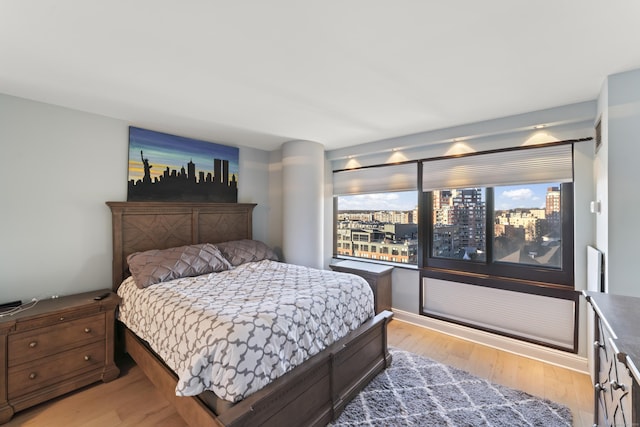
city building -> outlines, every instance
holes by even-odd
[[[486,207],[482,190],[477,188],[464,189],[440,190],[433,192],[434,206],[433,210],[435,217],[433,226],[434,256],[451,257],[465,259],[471,259],[486,251],[486,235],[485,231]]]
[[[398,223],[378,221],[369,221],[351,220],[351,218],[363,218],[372,215],[377,215],[382,218],[393,218],[411,221],[412,212],[402,214],[398,212],[391,212],[387,213],[379,211],[372,214],[365,212],[341,212],[338,215],[336,234],[336,255],[341,256],[349,256],[380,261],[387,261],[395,263],[416,264],[418,248],[417,225],[412,223]]]

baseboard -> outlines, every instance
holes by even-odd
[[[420,315],[393,308],[394,319],[430,329],[435,331],[518,355],[589,375],[587,358],[570,353],[522,341],[448,322]]]

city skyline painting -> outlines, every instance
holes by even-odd
[[[129,130],[128,189],[128,200],[200,201],[221,202],[237,202],[237,189],[239,174],[239,148],[140,128],[131,126]]]

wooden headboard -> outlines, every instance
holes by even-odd
[[[115,291],[129,274],[126,259],[131,253],[153,249],[165,249],[171,247],[202,243],[216,243],[235,240],[252,238],[252,211],[256,204],[238,203],[143,202],[106,202],[112,213],[113,247],[113,262],[112,287]]]

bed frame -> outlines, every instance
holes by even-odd
[[[188,424],[193,427],[223,426],[323,426],[337,418],[347,403],[376,375],[390,364],[391,358],[387,346],[387,325],[393,315],[385,310],[345,337],[262,389],[243,400],[226,408],[206,404],[209,400],[202,397],[179,397],[174,394],[178,378],[148,346],[124,325],[120,324],[124,349]],[[164,202],[106,202],[112,213],[113,235],[113,286],[114,292],[129,274],[125,258],[133,252],[208,242],[215,243],[252,237],[252,212],[255,204]]]

